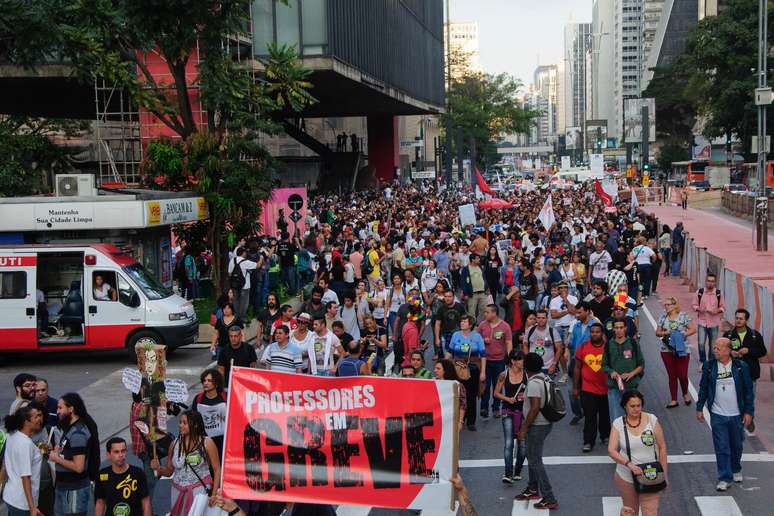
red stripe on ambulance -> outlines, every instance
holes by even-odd
[[[37,262],[37,256],[20,256],[16,255],[6,256],[0,256],[0,267],[27,267],[36,266]]]

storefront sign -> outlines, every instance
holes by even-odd
[[[94,205],[90,203],[46,203],[44,204],[36,204],[34,208],[35,225],[36,229],[43,230],[72,229],[91,229],[94,224]]]
[[[150,226],[159,225],[166,225],[185,222],[189,222],[206,219],[208,216],[208,211],[206,201],[200,197],[185,198],[150,201],[145,201],[146,225]]]
[[[225,496],[232,499],[286,501],[326,504],[353,504],[412,509],[437,508],[453,495],[450,480],[456,468],[454,462],[457,437],[455,382],[371,377],[319,377],[234,367],[232,371],[229,394],[222,488]]]

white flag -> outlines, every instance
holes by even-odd
[[[633,216],[636,212],[636,210],[639,206],[639,204],[635,189],[631,187],[631,196],[630,215]]]
[[[556,219],[552,205],[552,198],[550,192],[538,216],[538,219],[546,230],[550,229],[553,224],[554,224]]]

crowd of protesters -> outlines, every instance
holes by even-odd
[[[230,367],[238,366],[323,376],[385,376],[459,381],[460,430],[476,431],[478,418],[500,418],[504,437],[504,484],[520,482],[525,458],[530,478],[516,500],[535,500],[537,509],[557,509],[559,503],[542,461],[544,445],[555,422],[545,412],[556,392],[570,399],[571,425],[584,425],[579,440],[585,454],[601,442],[617,464],[614,482],[629,509],[655,515],[658,507],[658,489],[646,496],[632,486],[644,475],[645,461],[667,480],[666,441],[656,416],[643,411],[644,397],[637,389],[646,369],[640,341],[639,312],[644,301],[658,291],[659,278],[678,272],[684,242],[682,223],[672,229],[624,201],[606,209],[592,184],[514,192],[504,198],[513,208],[478,211],[474,224],[461,224],[459,207],[477,201],[473,193],[437,190],[431,185],[394,186],[381,189],[311,197],[303,231],[289,232],[287,226],[276,235],[242,241],[229,258],[230,289],[220,296],[210,322],[215,327],[210,349],[218,364],[201,374],[202,390],[191,409],[179,415],[179,437],[169,444],[165,460],[151,459],[140,442],[131,442],[133,453],[144,456],[142,469],[126,464],[127,443],[115,437],[99,450],[96,425],[76,393],[50,399],[45,381],[21,374],[14,383],[18,395],[7,421],[6,468],[19,478],[7,484],[3,497],[11,514],[86,514],[91,480],[95,482],[93,502],[99,515],[114,511],[117,503],[131,505],[131,514],[149,514],[156,474],[172,476],[172,516],[186,514],[198,489],[209,489],[211,501],[230,513],[273,514],[267,506],[237,506],[217,495]],[[735,328],[720,339],[717,321],[725,306],[710,277],[692,306],[698,317],[703,375],[696,409],[709,408],[718,463],[718,491],[741,480],[741,424],[753,431],[754,384],[763,341],[747,324],[749,313],[737,311]],[[668,408],[678,407],[677,385],[687,406],[688,337],[697,331],[694,318],[681,310],[674,298],[667,298],[656,329],[669,382]],[[46,486],[40,464],[43,455],[56,465],[57,488]],[[188,274],[199,262],[184,255],[179,275],[186,289],[196,289]],[[126,500],[117,500],[113,488],[128,477],[138,481]],[[251,318],[257,320],[257,342],[246,342],[244,328]],[[300,304],[281,304],[279,290],[300,296]],[[92,463],[104,454],[112,464],[98,473]],[[554,220],[547,223],[544,206],[550,195]],[[468,496],[459,478],[457,496]],[[630,450],[628,434],[639,437]],[[43,428],[59,428],[57,435]]]

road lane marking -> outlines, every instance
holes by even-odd
[[[545,510],[535,509],[532,505],[540,500],[518,501],[514,500],[513,503],[511,516],[525,516],[546,515],[550,514],[551,510]]]
[[[696,496],[694,498],[702,516],[743,516],[741,511],[736,502],[732,496]]]
[[[688,379],[688,390],[695,404],[698,400],[698,393],[689,376]],[[643,303],[642,307],[645,314],[650,323],[655,331],[657,324],[655,320],[647,306]],[[705,404],[703,408],[704,421],[708,427],[711,431],[710,415],[708,409]]]
[[[620,516],[620,512],[623,506],[623,502],[621,497],[602,497],[603,516]],[[639,512],[640,516],[641,516],[641,509]]]
[[[371,506],[340,505],[339,505],[336,511],[337,516],[368,516],[372,508]]]
[[[580,456],[549,456],[543,458],[544,464],[552,466],[557,465],[577,465],[600,464],[614,464],[613,460],[607,456],[595,456],[584,455]],[[675,464],[712,463],[716,462],[716,456],[713,454],[696,454],[692,455],[668,455],[668,463]],[[482,468],[503,467],[503,458],[496,459],[481,459],[459,460],[459,468]],[[750,453],[746,453],[742,455],[742,462],[756,462],[765,463],[774,462],[774,454]]]

